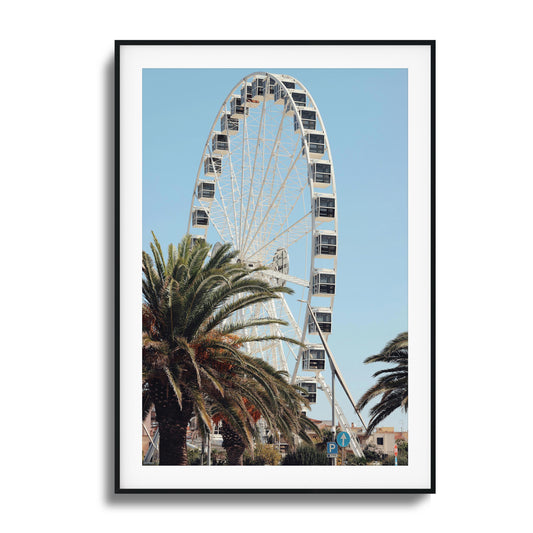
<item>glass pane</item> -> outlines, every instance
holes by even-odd
[[[319,143],[323,144],[324,142],[324,136],[320,134],[309,134],[309,141],[313,143]]]
[[[318,200],[320,200],[320,206],[323,207],[334,207],[335,205],[335,199],[333,198],[322,197]]]

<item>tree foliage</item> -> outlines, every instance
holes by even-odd
[[[270,465],[275,466],[280,464],[282,456],[278,449],[273,444],[263,444],[259,443],[255,445],[253,456],[250,451],[246,451],[244,455],[244,465]]]
[[[408,465],[408,445],[407,441],[401,440],[397,440],[396,444],[398,448],[397,464],[401,466]],[[389,455],[383,460],[382,464],[387,466],[396,464],[395,457],[394,455]]]
[[[398,408],[408,410],[408,332],[398,334],[396,338],[390,341],[380,353],[369,357],[364,360],[365,364],[372,363],[383,363],[395,365],[375,372],[372,377],[378,378],[376,383],[365,392],[358,402],[357,409],[362,409],[373,400],[379,398],[378,403],[371,408],[370,413],[371,418],[367,427],[368,435],[383,420]]]
[[[278,371],[262,360],[256,363],[265,369],[265,376],[270,380],[265,383],[271,391],[275,391],[274,395],[269,394],[264,383],[250,382],[248,386],[256,389],[256,393],[262,400],[261,404],[244,401],[244,406],[251,421],[255,423],[262,418],[267,428],[271,434],[277,434],[288,444],[290,449],[294,449],[299,439],[309,444],[314,444],[306,431],[319,431],[318,427],[302,412],[303,406],[309,407],[308,401],[304,399],[299,388],[288,382],[288,374],[283,371]],[[221,431],[223,438],[223,446],[226,450],[229,465],[242,465],[244,449],[251,447],[232,426],[223,414],[216,412],[214,416],[214,422],[223,421]],[[252,424],[251,430],[256,429]]]
[[[296,397],[291,396],[289,406],[274,407],[277,399],[287,399],[284,382],[274,380],[273,369],[260,360],[246,355],[241,349],[244,343],[280,338],[288,342],[299,342],[279,336],[252,337],[242,334],[244,330],[271,324],[286,324],[281,319],[265,316],[243,321],[235,318],[238,312],[251,305],[278,298],[281,293],[291,293],[291,289],[273,285],[257,274],[263,268],[251,269],[236,260],[238,254],[226,243],[210,256],[210,246],[204,242],[192,244],[190,236],[186,236],[177,247],[169,246],[166,258],[154,234],[150,255],[143,251],[143,301],[142,314],[143,336],[143,417],[153,403],[160,430],[160,464],[187,464],[186,430],[191,417],[196,416],[202,434],[211,431],[213,415],[220,416],[246,446],[252,446],[256,419],[254,410],[267,419],[281,424],[283,431],[291,425],[278,413],[284,409],[296,410]],[[299,413],[303,402],[300,397]]]
[[[368,461],[367,457],[363,455],[362,457],[355,456],[354,454],[349,454],[347,457],[346,461],[347,465],[352,466],[360,466],[367,465]]]
[[[285,465],[329,465],[330,463],[328,458],[326,452],[318,450],[313,446],[305,445],[300,445],[295,451],[287,453],[280,464]]]

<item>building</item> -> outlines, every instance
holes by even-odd
[[[361,427],[356,427],[352,425],[352,431],[355,431],[360,440],[361,444],[363,448],[370,446],[374,448],[379,453],[385,455],[394,455],[394,445],[400,440],[408,441],[408,431],[402,431],[398,432],[394,430],[394,427],[378,427],[370,436],[366,436],[364,429]]]
[[[142,450],[143,458],[147,452],[151,442],[154,438],[158,427],[155,410],[153,405],[147,415],[143,421],[142,426]]]

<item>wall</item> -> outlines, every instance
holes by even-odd
[[[505,4],[481,2],[332,2],[234,4],[155,1],[76,2],[7,2],[2,9],[1,143],[3,275],[3,404],[15,409],[5,438],[9,444],[2,467],[4,518],[10,531],[27,532],[50,526],[56,533],[106,531],[147,532],[169,527],[191,531],[244,531],[246,522],[260,531],[287,530],[312,518],[313,529],[348,527],[355,519],[362,530],[375,525],[376,515],[405,525],[409,532],[461,530],[521,530],[526,519],[532,462],[526,450],[518,457],[501,455],[490,440],[477,447],[475,454],[463,446],[465,435],[471,434],[473,414],[478,427],[523,425],[529,394],[519,379],[531,369],[530,343],[532,287],[531,232],[531,61],[530,22],[525,2],[511,0]],[[112,86],[113,40],[142,38],[345,38],[437,39],[438,154],[437,257],[438,376],[437,495],[319,495],[112,496],[113,250],[113,114]],[[51,414],[61,408],[61,430],[49,439]]]
[[[389,455],[394,453],[395,438],[395,434],[390,432],[385,432],[377,431],[372,434],[366,442],[365,445],[374,445],[377,451]],[[383,439],[382,444],[378,444],[378,440],[379,438]]]

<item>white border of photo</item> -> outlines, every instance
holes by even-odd
[[[120,449],[120,490],[199,489],[294,489],[426,490],[431,488],[431,154],[431,47],[426,45],[168,45],[120,44],[120,307]],[[141,314],[142,188],[142,69],[147,68],[218,68],[223,67],[270,71],[293,68],[408,68],[408,194],[409,290],[409,465],[399,467],[377,466],[369,467],[266,466],[224,467],[143,466],[141,459]]]

